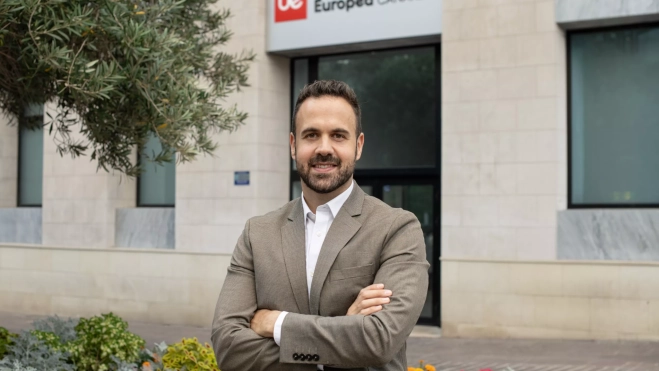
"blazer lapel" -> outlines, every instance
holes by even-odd
[[[309,314],[309,300],[306,273],[305,230],[303,211],[301,200],[299,198],[288,217],[288,222],[281,228],[282,244],[283,253],[286,269],[298,308],[300,314]]]
[[[309,304],[312,315],[319,315],[319,302],[322,289],[327,276],[337,256],[343,247],[348,243],[361,227],[361,223],[357,221],[354,217],[360,215],[365,195],[363,191],[355,184],[352,192],[335,218],[327,234],[322,246],[314,272],[310,293],[310,299]]]

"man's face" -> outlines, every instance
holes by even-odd
[[[313,191],[322,194],[331,193],[352,179],[356,161],[360,158],[364,140],[364,134],[356,135],[356,116],[350,104],[342,98],[326,96],[318,98],[309,98],[301,105],[297,115],[296,130],[295,137],[291,132],[290,139],[291,154],[296,163],[297,169],[303,182]]]

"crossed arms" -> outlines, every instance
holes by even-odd
[[[294,359],[292,354],[314,348],[321,357],[320,364],[344,367],[364,367],[385,365],[401,349],[420,315],[427,291],[427,270],[429,265],[426,260],[423,236],[417,219],[410,212],[400,211],[389,227],[380,256],[380,267],[376,274],[374,282],[380,283],[393,292],[390,302],[380,310],[370,315],[361,313],[349,316],[329,317],[291,313],[287,315],[282,325],[281,347],[277,345],[271,337],[263,337],[251,328],[250,323],[258,309],[254,273],[254,264],[249,235],[249,221],[237,245],[216,308],[211,339],[219,366],[223,371],[242,370],[274,370],[285,369],[287,364],[295,363],[308,364]],[[359,299],[345,312],[359,310]],[[258,331],[264,335],[268,331]]]

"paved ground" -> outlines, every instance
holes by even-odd
[[[491,340],[451,339],[439,337],[437,329],[418,327],[408,342],[408,360],[411,366],[421,359],[436,366],[438,371],[477,371],[488,368],[494,371],[502,371],[509,367],[516,371],[659,371],[659,343],[645,342],[623,342],[512,340]],[[178,341],[183,337],[196,337],[203,342],[209,342],[210,328],[156,325],[141,323],[130,323],[130,330],[140,335],[150,344],[162,341],[169,343]],[[31,322],[41,317],[0,312],[0,325],[16,332],[30,327]]]

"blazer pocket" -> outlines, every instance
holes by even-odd
[[[335,269],[330,271],[330,281],[336,281],[365,276],[370,276],[374,274],[374,266],[372,263],[367,265],[363,266],[352,267],[340,269]]]

